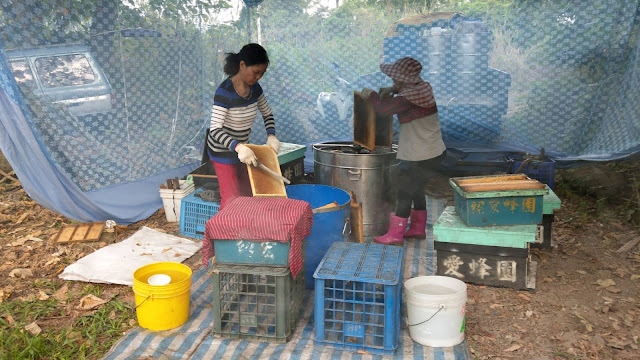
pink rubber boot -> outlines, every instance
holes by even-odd
[[[402,244],[404,241],[403,235],[409,218],[403,218],[399,217],[394,214],[390,214],[390,223],[388,232],[384,235],[374,238],[374,242],[387,245],[396,244]]]
[[[415,210],[411,210],[410,224],[409,228],[404,234],[404,238],[409,238],[426,239],[426,232],[425,230],[426,226],[427,210]]]

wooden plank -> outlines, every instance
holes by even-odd
[[[353,242],[364,243],[364,239],[362,210],[362,206],[358,203],[355,195],[353,192],[349,192],[351,196],[350,205],[350,221],[351,229],[350,240]]]
[[[87,242],[99,241],[104,230],[105,224],[104,222],[94,222],[90,223],[86,223],[67,225],[61,229],[56,239],[56,243],[64,243]]]
[[[313,209],[314,210],[325,209],[339,206],[340,205],[336,202],[338,201],[333,201],[333,202],[317,208]]]
[[[514,180],[510,181],[489,183],[482,183],[462,185],[460,186],[464,191],[471,192],[489,191],[512,190],[535,189],[541,189],[545,188],[545,184],[543,184],[536,180]]]
[[[66,225],[68,226],[65,226],[61,229],[57,238],[56,241],[60,243],[69,242],[72,237],[74,232],[75,232],[76,226],[74,225],[70,225],[72,226]]]
[[[105,223],[101,222],[97,223],[94,223],[86,236],[86,240],[89,241],[98,241],[100,238],[103,232],[105,227]]]
[[[86,235],[90,229],[90,225],[86,224],[82,224],[77,226],[75,231],[71,239],[71,241],[79,241],[84,240]]]
[[[263,170],[249,165],[247,166],[252,192],[254,197],[276,197],[287,198],[284,183],[281,179],[275,177]],[[281,175],[281,171],[278,160],[277,155],[270,146],[246,144],[255,154],[259,162],[271,170]]]
[[[364,243],[363,228],[362,208],[360,204],[352,202],[351,205],[351,210],[350,214],[351,226],[352,233],[351,234],[351,238],[353,242]]]
[[[366,98],[365,99],[359,91],[354,91],[354,116],[353,120],[354,132],[354,143],[362,146],[371,151],[375,151],[376,139],[376,116],[373,108]]]
[[[460,179],[456,181],[460,185],[471,184],[476,183],[480,183],[499,182],[517,180],[526,180],[527,176],[523,174],[513,174],[515,175],[510,175],[490,177],[481,177],[466,179]]]

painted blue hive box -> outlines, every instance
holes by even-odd
[[[264,241],[240,240],[213,240],[217,263],[250,265],[263,266],[289,266],[289,258],[290,242]]]
[[[549,190],[544,185],[535,180],[531,180],[522,175],[511,175],[514,179],[519,176],[523,178],[511,181],[501,180],[510,176],[499,175],[497,176],[488,176],[453,178],[448,181],[454,189],[454,202],[456,211],[465,224],[470,226],[521,225],[542,223],[543,207],[543,195],[548,194]],[[521,181],[525,186],[539,186],[539,188],[509,189],[520,185]],[[480,191],[475,189],[481,189],[483,184],[486,188],[495,190]],[[487,178],[490,183],[481,183]],[[502,185],[503,189],[499,189]]]
[[[436,242],[440,242],[455,243],[488,246],[527,249],[530,243],[534,243],[540,241],[540,234],[538,225],[523,225],[491,226],[479,227],[467,226],[456,212],[454,207],[448,206],[443,212],[433,226],[433,232]]]

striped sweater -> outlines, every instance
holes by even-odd
[[[235,164],[239,162],[235,148],[238,143],[248,143],[252,125],[257,116],[257,109],[262,113],[267,134],[275,134],[275,122],[272,112],[261,87],[258,83],[252,85],[249,99],[242,98],[236,92],[229,77],[220,84],[215,93],[211,116],[210,130],[207,142],[209,158],[217,162],[227,164]]]

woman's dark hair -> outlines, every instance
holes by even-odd
[[[239,53],[226,53],[224,71],[227,75],[232,76],[238,73],[239,69],[240,61],[244,61],[247,66],[259,65],[264,64],[269,64],[269,59],[266,50],[260,45],[253,42],[242,47]]]

